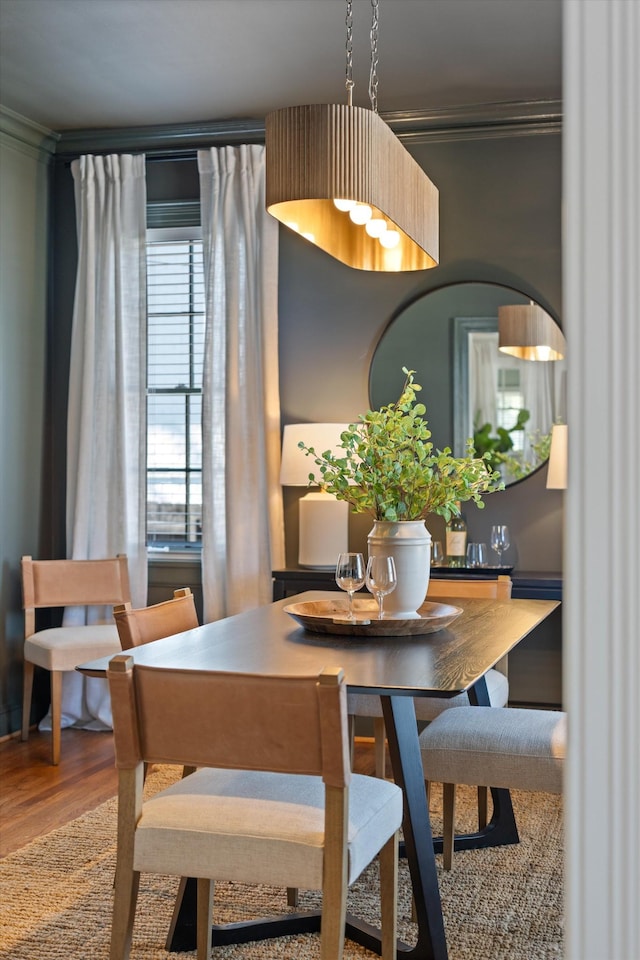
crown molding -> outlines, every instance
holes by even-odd
[[[56,150],[58,135],[47,128],[22,116],[9,108],[0,105],[0,141],[3,145],[16,150],[35,159],[48,162]]]
[[[65,131],[61,132],[56,150],[56,156],[71,158],[87,152],[100,153],[125,151],[172,156],[184,153],[193,156],[197,149],[215,145],[227,145],[264,142],[264,121],[248,119],[203,122],[191,124],[167,125],[113,129],[89,129]]]
[[[426,111],[386,113],[382,115],[399,139],[406,144],[440,140],[481,139],[560,133],[562,129],[562,100],[536,100],[532,101],[504,101],[466,106],[447,107]]]
[[[380,113],[400,140],[408,144],[439,140],[475,139],[559,133],[562,125],[562,103],[556,100],[539,101],[512,101],[418,111]],[[192,156],[198,148],[217,145],[264,142],[265,131],[264,119],[239,119],[180,125],[163,125],[133,128],[109,129],[91,129],[64,131],[57,134],[56,157],[68,159],[86,152],[101,153],[117,151],[144,152],[151,155],[174,157],[184,154]]]

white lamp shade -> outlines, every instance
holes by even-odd
[[[339,446],[341,433],[348,428],[349,424],[343,423],[303,423],[285,425],[283,436],[280,482],[282,486],[309,486],[309,474],[314,473],[317,477],[319,473],[312,457],[305,454],[297,445],[302,441],[307,446],[313,447],[319,455],[330,449],[335,456],[344,456],[344,450]]]
[[[547,479],[547,489],[566,489],[567,485],[568,459],[568,428],[566,424],[555,424],[552,428],[552,434]]]
[[[348,550],[348,504],[335,498],[332,494],[311,490],[299,500],[299,531],[298,562],[301,566],[315,568],[331,568],[335,566],[338,554]],[[320,474],[312,456],[307,456],[297,445],[302,441],[307,446],[314,448],[319,455],[329,450],[336,456],[344,456],[344,450],[339,446],[341,433],[350,425],[345,423],[304,423],[286,425],[284,429],[280,481],[283,486],[310,486],[309,473]]]

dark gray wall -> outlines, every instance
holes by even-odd
[[[20,557],[26,554],[36,554],[40,548],[40,526],[42,511],[42,491],[48,480],[43,464],[44,414],[48,399],[45,388],[45,352],[47,305],[47,264],[49,149],[43,142],[43,129],[31,130],[16,117],[0,112],[0,244],[2,255],[0,262],[0,737],[18,728],[21,720],[22,655],[24,634],[20,574]]]

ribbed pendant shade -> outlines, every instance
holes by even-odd
[[[437,265],[439,254],[439,191],[382,119],[372,110],[346,105],[320,104],[283,108],[266,116],[266,205],[269,212],[281,222],[348,266],[371,271],[403,271],[428,269]],[[337,198],[369,205],[373,218],[386,221],[387,228],[398,232],[399,238],[395,247],[389,249],[367,232],[364,225],[352,222],[348,213],[338,210],[332,201]]]
[[[566,343],[563,333],[553,318],[537,303],[502,306],[498,308],[499,350],[525,360],[551,361],[564,359],[566,351]]]

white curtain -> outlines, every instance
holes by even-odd
[[[521,362],[521,385],[523,394],[526,399],[525,404],[530,413],[530,417],[525,426],[523,453],[523,461],[535,462],[535,454],[531,444],[538,441],[541,435],[547,434],[555,419],[554,404],[554,380],[556,365],[556,361]]]
[[[472,332],[469,336],[469,369],[468,373],[470,410],[469,423],[474,427],[489,423],[495,426],[496,420],[498,369],[497,333]]]
[[[72,331],[67,428],[67,498],[66,511],[67,557],[73,559],[95,559],[127,553],[133,606],[145,606],[147,595],[147,564],[145,540],[145,439],[146,193],[144,156],[112,156],[83,156],[71,164],[75,192],[78,247],[78,261]],[[63,725],[110,727],[111,715],[106,682],[64,674]],[[105,610],[74,608],[65,610],[65,625],[105,620]]]
[[[266,211],[264,145],[234,146],[198,151],[200,181],[206,299],[206,325],[203,388],[203,451],[202,572],[205,621],[215,620],[272,600],[271,570],[284,564],[282,492],[279,482],[280,434],[277,309],[278,258],[278,224]]]

